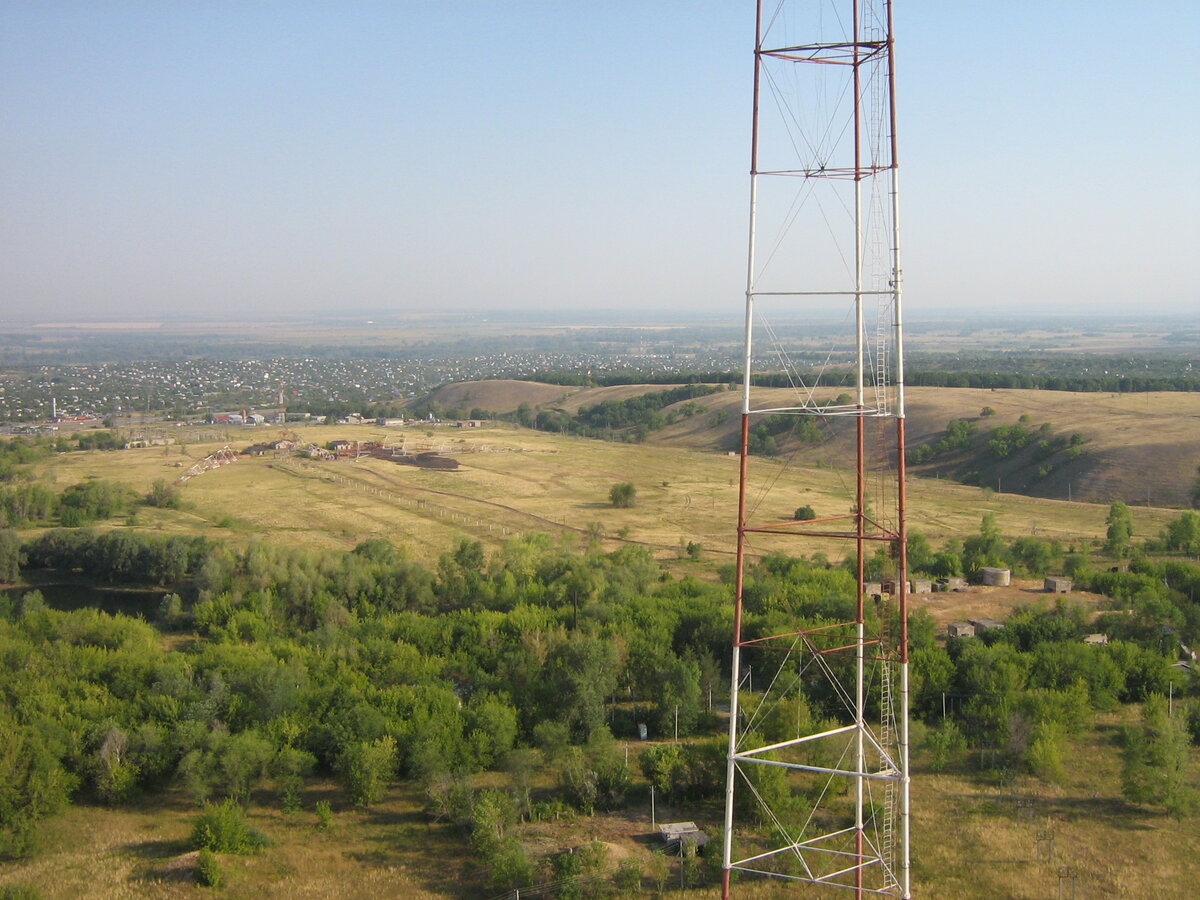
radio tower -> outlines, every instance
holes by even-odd
[[[813,896],[844,894],[910,897],[908,585],[905,529],[905,424],[892,4],[889,0],[757,0],[743,406],[722,898],[729,900],[741,885],[764,877],[827,886]],[[751,451],[756,426],[791,421],[800,434],[829,433],[842,442],[846,503],[830,514],[781,521],[763,500],[791,479],[804,479],[775,458]],[[811,598],[781,598],[767,614],[747,586],[755,576],[755,559],[767,551],[834,548],[853,572],[854,585],[812,604]],[[823,356],[811,356],[812,336],[827,333],[811,325],[841,322]],[[768,372],[791,390],[758,386]],[[818,364],[800,369],[796,354],[808,353]],[[846,575],[832,571],[829,585],[849,585]],[[789,327],[805,343],[785,343]]]

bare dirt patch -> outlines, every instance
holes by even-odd
[[[1002,587],[972,585],[961,591],[954,591],[914,594],[911,598],[912,609],[926,611],[931,614],[941,630],[950,623],[985,617],[1002,621],[1019,608],[1030,606],[1052,608],[1058,600],[1071,604],[1078,604],[1088,611],[1092,619],[1106,599],[1100,595],[1083,591],[1073,591],[1068,594],[1054,594],[1044,591],[1042,579],[1013,579],[1012,584]]]

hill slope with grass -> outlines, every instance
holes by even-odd
[[[1104,503],[1119,500],[1138,505],[1186,507],[1196,502],[1200,477],[1200,394],[1167,392],[1127,394],[1079,393],[1029,390],[916,387],[908,389],[908,440],[912,473],[951,479],[1007,493]],[[739,438],[740,390],[724,390],[664,407],[663,425],[642,436],[649,443],[718,453],[737,449]],[[508,411],[528,402],[534,416],[541,410],[572,415],[599,402],[632,398],[670,389],[673,385],[625,385],[581,390],[526,382],[480,382],[442,387],[433,398],[504,396]],[[853,426],[851,418],[755,418],[760,443],[751,447],[810,465],[827,465],[853,452]],[[755,408],[777,407],[797,403],[797,393],[787,389],[755,389]],[[833,403],[840,389],[818,389],[816,400]]]

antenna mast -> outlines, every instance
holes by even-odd
[[[908,594],[905,515],[905,419],[893,28],[891,0],[773,0],[768,10],[757,0],[739,498],[722,899],[733,896],[733,872],[848,889],[859,899],[866,894],[911,898],[909,777]],[[807,428],[821,427],[853,445],[854,475],[845,479],[850,511],[782,521],[762,501],[804,473],[790,472],[752,439],[756,426],[788,417]],[[854,572],[854,587],[814,605],[804,598],[782,598],[792,622],[764,613],[745,589],[757,557],[770,550],[841,547]],[[802,349],[823,322],[839,322],[823,369],[800,371],[779,339],[781,322],[796,329]],[[824,384],[852,390],[834,400],[817,397]],[[770,357],[770,373],[791,388],[760,388]],[[760,351],[755,338],[777,345]]]

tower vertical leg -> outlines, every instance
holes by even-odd
[[[765,24],[760,0],[756,19],[749,234],[736,563],[722,887],[723,900],[734,894],[732,872],[847,888],[855,893],[911,897],[910,851],[908,610],[904,478],[904,407],[891,0],[775,0]],[[760,523],[760,496],[784,471],[775,461],[761,481],[753,475],[750,449],[756,416],[820,416],[828,425],[852,417],[855,467],[849,510],[803,521]],[[788,310],[828,301],[852,303],[854,356],[838,374],[855,395],[839,403],[814,401],[816,381],[802,385],[794,404],[781,406],[776,396],[756,403],[754,330],[772,303]],[[775,550],[779,535],[841,542],[854,557],[853,613],[839,605],[844,621],[802,620],[783,634],[761,635],[763,617],[744,620],[744,600],[755,554]],[[815,705],[812,717],[797,716],[794,736],[773,725],[769,742],[759,736],[777,694]],[[780,209],[781,235],[769,237],[761,269],[754,256],[760,225],[760,190],[766,208]],[[829,253],[811,247],[813,223],[833,229],[828,210],[846,211],[846,235],[835,236]],[[816,78],[813,107],[795,115],[787,104],[803,101],[809,75]],[[770,807],[781,794],[785,812],[801,799],[812,805],[793,821]],[[813,210],[791,255],[785,240],[805,209]],[[876,547],[890,548],[891,570],[877,574],[873,560]],[[878,339],[872,349],[865,338],[868,309],[874,307]],[[742,693],[743,670],[753,667],[759,691]],[[894,417],[897,428],[868,430],[869,420]],[[741,821],[741,810],[756,806],[764,811],[757,821]],[[882,785],[888,808],[881,821],[875,785]],[[833,202],[805,204],[818,191],[829,191]],[[794,36],[784,30],[796,22],[815,31]],[[782,283],[770,283],[778,262],[786,262]],[[880,479],[879,494],[868,493],[868,477]],[[788,369],[792,385],[807,377]],[[899,626],[886,631],[881,624],[895,617]],[[883,202],[889,172],[891,204]],[[823,7],[827,15],[803,15]]]

